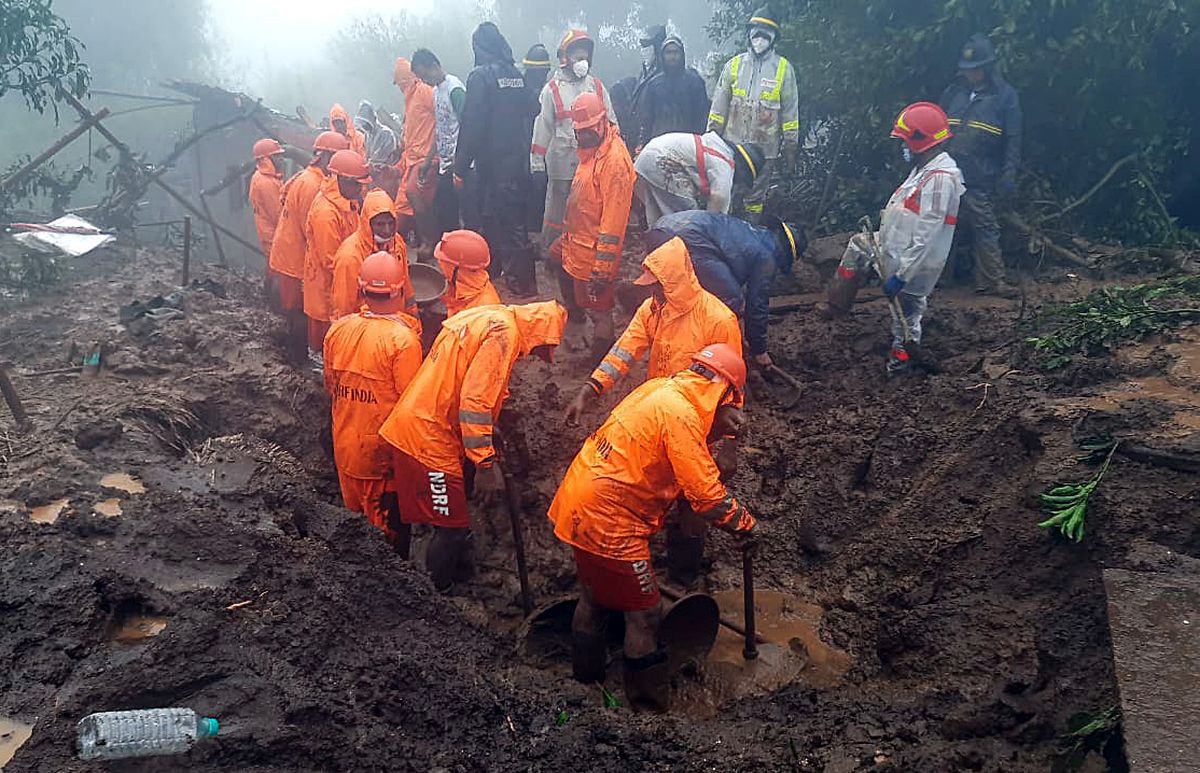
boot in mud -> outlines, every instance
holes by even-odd
[[[683,529],[668,522],[667,531],[667,577],[674,584],[689,591],[698,585],[702,575],[703,560],[705,540],[704,536],[691,536]]]
[[[581,683],[592,683],[603,682],[606,674],[607,656],[607,643],[605,638],[602,634],[579,632],[572,632],[572,669],[574,678]]]
[[[307,358],[307,320],[302,311],[293,310],[285,312],[285,317],[287,325],[286,348],[286,354],[289,364],[298,368],[306,364]]]
[[[426,565],[435,589],[444,593],[449,591],[457,580],[462,579],[462,565],[464,561],[464,553],[468,552],[470,536],[470,530],[436,527],[426,554]]]
[[[905,346],[897,344],[892,347],[886,366],[886,371],[889,378],[901,376],[912,372],[912,360],[910,355]]]
[[[816,304],[815,311],[818,316],[827,320],[838,318],[848,314],[853,305],[857,292],[865,282],[864,272],[852,270],[839,266],[828,288],[826,301]]]
[[[638,711],[649,711],[663,714],[669,710],[671,701],[670,674],[666,651],[661,648],[645,656],[634,658],[625,657],[623,661],[626,698],[631,708]]]
[[[915,342],[911,342],[904,347],[909,356],[909,360],[913,368],[931,374],[936,374],[941,373],[941,368],[937,360],[930,355],[921,345]]]

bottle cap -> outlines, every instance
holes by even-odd
[[[219,731],[219,723],[217,719],[205,717],[200,719],[198,726],[198,737],[203,738],[216,737]]]

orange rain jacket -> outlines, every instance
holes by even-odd
[[[583,281],[594,280],[612,281],[616,278],[630,211],[636,175],[632,161],[615,125],[610,123],[600,147],[587,149],[580,147],[577,152],[580,164],[575,173],[567,206],[562,240],[563,268],[572,278]]]
[[[614,410],[602,426],[588,438],[570,466],[548,511],[558,539],[588,552],[619,561],[650,560],[649,538],[661,530],[667,513],[680,495],[686,497],[696,514],[708,523],[734,531],[752,530],[756,521],[725,487],[706,441],[718,406],[728,387],[686,370],[669,378],[653,378],[634,390]]]
[[[366,140],[363,134],[358,131],[348,113],[339,103],[335,103],[331,108],[329,116],[330,120],[330,129],[333,129],[333,121],[336,119],[341,119],[345,121],[347,129],[346,135],[350,142],[350,149],[360,154],[364,159],[367,157],[366,150]]]
[[[414,215],[406,194],[410,182],[429,156],[436,140],[436,115],[433,89],[414,75],[407,59],[400,58],[395,62],[394,81],[403,93],[405,101],[403,132],[403,155],[398,165],[403,173],[397,199],[397,213],[403,215]],[[435,174],[438,167],[435,154],[430,174]]]
[[[304,269],[304,312],[309,318],[320,321],[332,320],[332,308],[331,289],[334,257],[343,241],[354,233],[358,225],[360,204],[356,201],[351,201],[342,196],[338,187],[338,176],[332,173],[325,180],[309,211],[305,229],[306,251]]]
[[[359,290],[359,277],[363,263],[372,253],[385,250],[397,258],[403,270],[405,286],[404,291],[404,311],[415,318],[418,313],[408,272],[407,245],[398,232],[388,244],[379,244],[375,241],[370,222],[371,218],[384,213],[393,213],[393,202],[385,191],[375,189],[366,195],[356,231],[342,242],[333,258],[332,265],[331,308],[332,318],[336,319],[358,312],[363,305]]]
[[[323,347],[325,387],[332,398],[333,439],[335,462],[340,472],[356,479],[376,480],[391,477],[391,451],[378,435],[380,428],[421,364],[421,347],[417,320],[405,314],[381,315],[364,311],[336,320],[325,338]]]
[[[588,382],[601,395],[628,373],[632,365],[649,351],[647,378],[668,376],[690,367],[692,355],[713,343],[727,343],[742,353],[742,338],[736,315],[719,299],[702,288],[694,272],[689,254],[682,240],[676,237],[649,254],[641,264],[659,278],[667,302],[661,304],[652,297],[641,304],[626,329],[591,375]]]
[[[447,281],[447,289],[442,298],[447,310],[447,317],[451,317],[462,311],[480,306],[501,304],[501,300],[486,269],[470,269],[456,266],[439,259],[438,263]]]
[[[268,157],[257,159],[256,170],[251,179],[249,190],[249,201],[254,216],[257,231],[263,253],[269,260],[272,250],[274,237],[280,218],[282,205],[281,194],[283,186],[282,175],[277,172],[271,159]]]
[[[424,363],[379,431],[381,436],[390,444],[428,468],[462,478],[462,458],[486,469],[494,460],[493,425],[501,410],[514,363],[542,344],[558,345],[566,322],[566,311],[556,300],[522,305],[494,305],[470,309],[446,320]]]
[[[310,165],[294,175],[284,184],[281,194],[282,207],[270,253],[269,262],[270,268],[281,274],[301,280],[304,275],[306,245],[305,228],[309,210],[326,176],[317,165]]]

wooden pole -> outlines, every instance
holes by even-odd
[[[190,216],[185,215],[183,223],[183,255],[182,278],[182,284],[185,288],[189,283],[191,248],[191,240],[192,224]]]
[[[200,200],[205,214],[209,219],[210,224],[213,226],[212,233],[214,244],[219,256],[219,262],[221,266],[227,266],[228,262],[219,233],[215,225],[215,220],[212,216],[206,197],[201,195]]]
[[[7,178],[0,182],[0,191],[7,190],[61,151],[76,139],[89,130],[98,122],[109,115],[109,108],[103,108],[92,116],[83,118],[81,123],[40,154]]]
[[[29,420],[22,404],[4,368],[0,367],[0,390],[15,420],[18,432],[25,432],[29,427]]]

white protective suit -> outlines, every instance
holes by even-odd
[[[634,166],[638,176],[637,192],[646,209],[647,223],[653,224],[664,215],[705,207],[707,211],[729,214],[734,176],[734,150],[715,131],[702,135],[683,133],[667,133],[650,140],[638,156]]]

